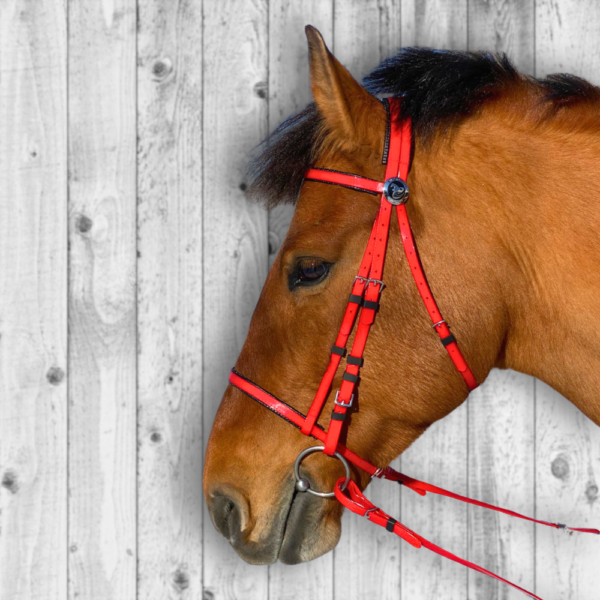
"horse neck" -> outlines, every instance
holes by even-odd
[[[453,231],[461,257],[455,268],[461,270],[468,262],[470,275],[464,286],[486,286],[487,292],[480,290],[483,297],[493,291],[495,297],[488,300],[490,312],[497,311],[493,323],[482,326],[502,329],[504,342],[497,348],[496,366],[510,368],[538,377],[568,398],[600,426],[600,401],[596,398],[600,384],[600,194],[600,121],[585,108],[552,118],[536,125],[521,117],[494,114],[464,124],[448,142],[439,141],[415,163],[420,191],[416,214],[435,223],[433,229]],[[481,329],[476,336],[488,335]]]

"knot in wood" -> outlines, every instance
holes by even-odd
[[[181,569],[177,569],[173,575],[173,582],[176,588],[181,591],[186,590],[189,586],[189,577],[187,573]]]
[[[15,494],[18,492],[20,486],[19,485],[16,473],[12,470],[8,469],[4,474],[2,478],[2,484],[1,482],[2,487],[6,488],[10,493]]]
[[[90,231],[94,222],[90,218],[85,215],[79,215],[77,219],[76,226],[80,233],[86,233]]]
[[[64,372],[61,368],[57,367],[51,367],[48,371],[46,376],[49,383],[53,385],[59,385],[64,378]]]
[[[268,86],[266,82],[261,81],[261,82],[256,83],[254,87],[254,93],[258,98],[263,99],[267,98]]]
[[[557,478],[562,480],[566,480],[568,478],[570,469],[568,461],[566,457],[561,454],[555,458],[552,462],[551,467],[552,474]]]
[[[162,58],[155,62],[152,68],[152,73],[155,80],[159,81],[163,80],[168,77],[171,73],[173,69],[172,62],[169,58]]]

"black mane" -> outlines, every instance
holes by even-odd
[[[600,89],[580,78],[564,74],[552,75],[541,81],[520,75],[505,54],[493,54],[486,52],[465,52],[417,48],[404,48],[394,57],[383,61],[363,82],[366,89],[374,95],[403,98],[402,117],[411,117],[415,137],[425,144],[439,131],[444,131],[473,114],[486,102],[500,95],[508,86],[524,82],[541,89],[542,101],[550,103],[555,110],[582,100],[595,100],[600,98]],[[262,153],[249,164],[250,185],[249,195],[271,207],[283,203],[295,203],[302,181],[303,173],[318,159],[325,135],[322,118],[313,102],[300,113],[286,120],[261,144]]]
[[[415,135],[426,142],[440,127],[446,128],[458,121],[467,117],[486,101],[499,94],[506,84],[519,82],[520,76],[505,54],[497,55],[484,52],[468,52],[446,51],[423,48],[405,48],[396,56],[386,60],[364,79],[365,88],[374,95],[383,95],[402,98],[402,117],[411,117]]]

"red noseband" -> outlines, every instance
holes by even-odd
[[[388,112],[389,125],[384,146],[383,162],[386,166],[385,181],[381,182],[356,175],[326,169],[312,168],[305,173],[305,180],[333,184],[381,196],[381,202],[358,273],[354,280],[340,330],[331,351],[330,361],[306,417],[234,370],[230,374],[229,383],[301,430],[301,432],[322,442],[324,454],[338,457],[347,466],[347,460],[374,477],[385,478],[402,484],[420,494],[435,493],[559,529],[600,534],[597,529],[569,528],[564,525],[532,519],[515,512],[464,497],[406,476],[388,467],[378,468],[351,451],[339,442],[346,414],[352,406],[355,388],[363,362],[364,349],[379,306],[379,299],[385,286],[382,277],[392,213],[395,209],[405,254],[413,277],[434,329],[469,390],[476,388],[478,384],[439,310],[425,276],[414,241],[405,205],[408,199],[407,180],[411,154],[411,120],[400,120],[400,99],[391,98],[384,102]],[[443,550],[401,524],[372,504],[353,481],[348,482],[342,477],[336,484],[334,491],[336,497],[345,507],[396,534],[418,548],[425,547],[445,557],[502,581],[538,600],[537,596],[485,569]],[[330,422],[326,431],[316,422],[331,390],[333,380],[342,357],[346,357],[346,365],[339,390],[336,394]],[[298,478],[296,487],[299,492],[314,492],[305,479]],[[349,355],[346,346],[357,320],[356,334]],[[295,468],[299,473],[300,456]]]

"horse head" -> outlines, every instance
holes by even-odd
[[[412,119],[415,138],[409,178],[410,200],[406,206],[431,288],[478,382],[484,381],[492,367],[510,367],[532,373],[531,335],[522,317],[531,276],[524,249],[533,223],[514,224],[516,200],[532,199],[532,192],[553,186],[526,163],[535,150],[530,134],[545,119],[544,84],[519,75],[506,59],[484,54],[439,52],[426,49],[409,49],[380,66],[361,87],[329,51],[318,31],[307,26],[313,105],[281,126],[255,165],[254,193],[272,205],[289,200],[296,203],[293,221],[266,280],[235,370],[306,415],[329,360],[352,285],[379,209],[377,197],[355,189],[302,180],[307,167],[357,174],[378,181],[384,180],[385,166],[382,162],[389,118],[385,106],[373,93],[402,97],[402,116]],[[206,454],[204,490],[213,522],[242,558],[252,563],[295,563],[314,559],[335,547],[341,532],[341,504],[297,491],[293,467],[297,456],[314,442],[231,385],[226,391],[215,420]],[[343,444],[376,465],[388,465],[435,421],[449,414],[465,400],[469,392],[432,327],[403,256],[401,236],[391,228],[381,306],[367,346],[353,405],[347,416]],[[345,470],[340,462],[318,453],[302,462],[302,476],[313,489],[331,490]],[[322,415],[329,415],[344,372],[338,369]],[[362,490],[369,484],[369,474],[353,467],[352,477]],[[507,184],[509,172],[521,173]]]

